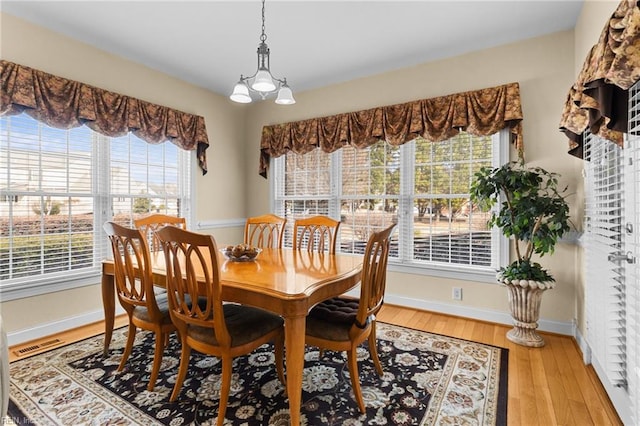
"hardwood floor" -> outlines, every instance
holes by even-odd
[[[23,359],[58,347],[104,333],[104,323],[101,321],[73,329],[37,340],[9,347],[9,363],[19,359]],[[115,317],[115,326],[116,328],[128,325],[126,314]],[[57,338],[59,342],[48,344]],[[44,346],[41,348],[34,348],[38,345]]]
[[[547,344],[541,348],[528,348],[514,344],[506,339],[507,326],[483,322],[390,305],[385,305],[378,317],[380,321],[503,347],[509,349],[508,425],[518,426],[523,425],[594,425],[601,426],[622,424],[592,367],[583,365],[581,352],[571,337],[542,333]],[[40,340],[46,342],[55,336],[66,344],[99,334],[104,330],[101,322]],[[36,341],[10,348],[10,361],[25,358],[16,356],[15,351],[39,343]],[[126,316],[116,317],[116,326],[126,325]],[[34,351],[29,354],[39,353]]]

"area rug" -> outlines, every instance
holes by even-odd
[[[301,425],[506,425],[508,351],[505,349],[378,322],[379,356],[384,369],[383,377],[378,376],[365,344],[358,351],[360,375],[367,413],[361,414],[354,400],[344,353],[325,351],[320,358],[317,348],[307,347],[303,383]],[[219,360],[193,351],[189,371],[178,400],[174,404],[168,401],[178,371],[180,344],[173,334],[166,349],[159,378],[153,392],[146,389],[152,365],[153,334],[139,331],[132,354],[123,372],[116,371],[126,339],[126,328],[115,329],[109,357],[102,356],[103,336],[91,338],[10,364],[10,415],[17,424],[48,425],[214,425],[217,418],[221,368]],[[236,359],[225,423],[231,425],[288,425],[288,401],[275,373],[273,347],[265,344],[250,355]]]

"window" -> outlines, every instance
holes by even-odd
[[[462,133],[446,141],[433,143],[420,138],[400,146],[394,146],[382,141],[363,150],[348,146],[330,154],[317,149],[305,154],[289,153],[274,160],[274,212],[288,219],[284,245],[291,246],[291,229],[295,219],[315,215],[327,215],[341,221],[337,250],[344,253],[363,253],[369,234],[396,221],[398,232],[391,243],[390,264],[401,270],[406,266],[412,272],[426,271],[430,273],[467,279],[495,281],[495,271],[506,259],[506,243],[497,230],[489,230],[486,225],[490,213],[480,211],[470,203],[469,189],[474,173],[484,166],[494,167],[508,161],[507,132],[501,132],[495,135],[482,137]]]
[[[68,130],[51,128],[23,114],[15,116],[0,117],[0,289],[4,300],[97,282],[102,259],[108,256],[108,244],[101,225],[111,219],[130,227],[134,217],[153,212],[189,216],[191,165],[189,153],[170,143],[151,145],[130,134],[115,139],[103,136],[84,126]]]

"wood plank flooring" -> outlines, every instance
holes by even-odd
[[[508,422],[510,426],[592,425],[601,426],[622,424],[592,367],[583,365],[582,355],[572,337],[541,333],[547,344],[541,348],[528,348],[514,344],[506,339],[507,326],[390,305],[385,305],[378,317],[380,321],[503,347],[509,349]],[[46,341],[56,337],[68,343],[102,333],[103,327],[101,322],[39,340]],[[15,350],[38,343],[37,341],[10,348],[10,361],[24,358],[15,355]],[[126,325],[126,317],[116,317],[116,326]]]

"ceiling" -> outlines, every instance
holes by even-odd
[[[516,41],[573,28],[582,7],[582,0],[438,1],[287,1],[267,0],[265,10],[267,43],[271,50],[271,72],[278,78],[286,77],[294,93]],[[1,12],[13,15],[221,94],[228,95],[241,74],[250,75],[255,72],[257,63],[256,51],[261,31],[261,3],[257,0],[201,1],[9,1],[1,0]]]

